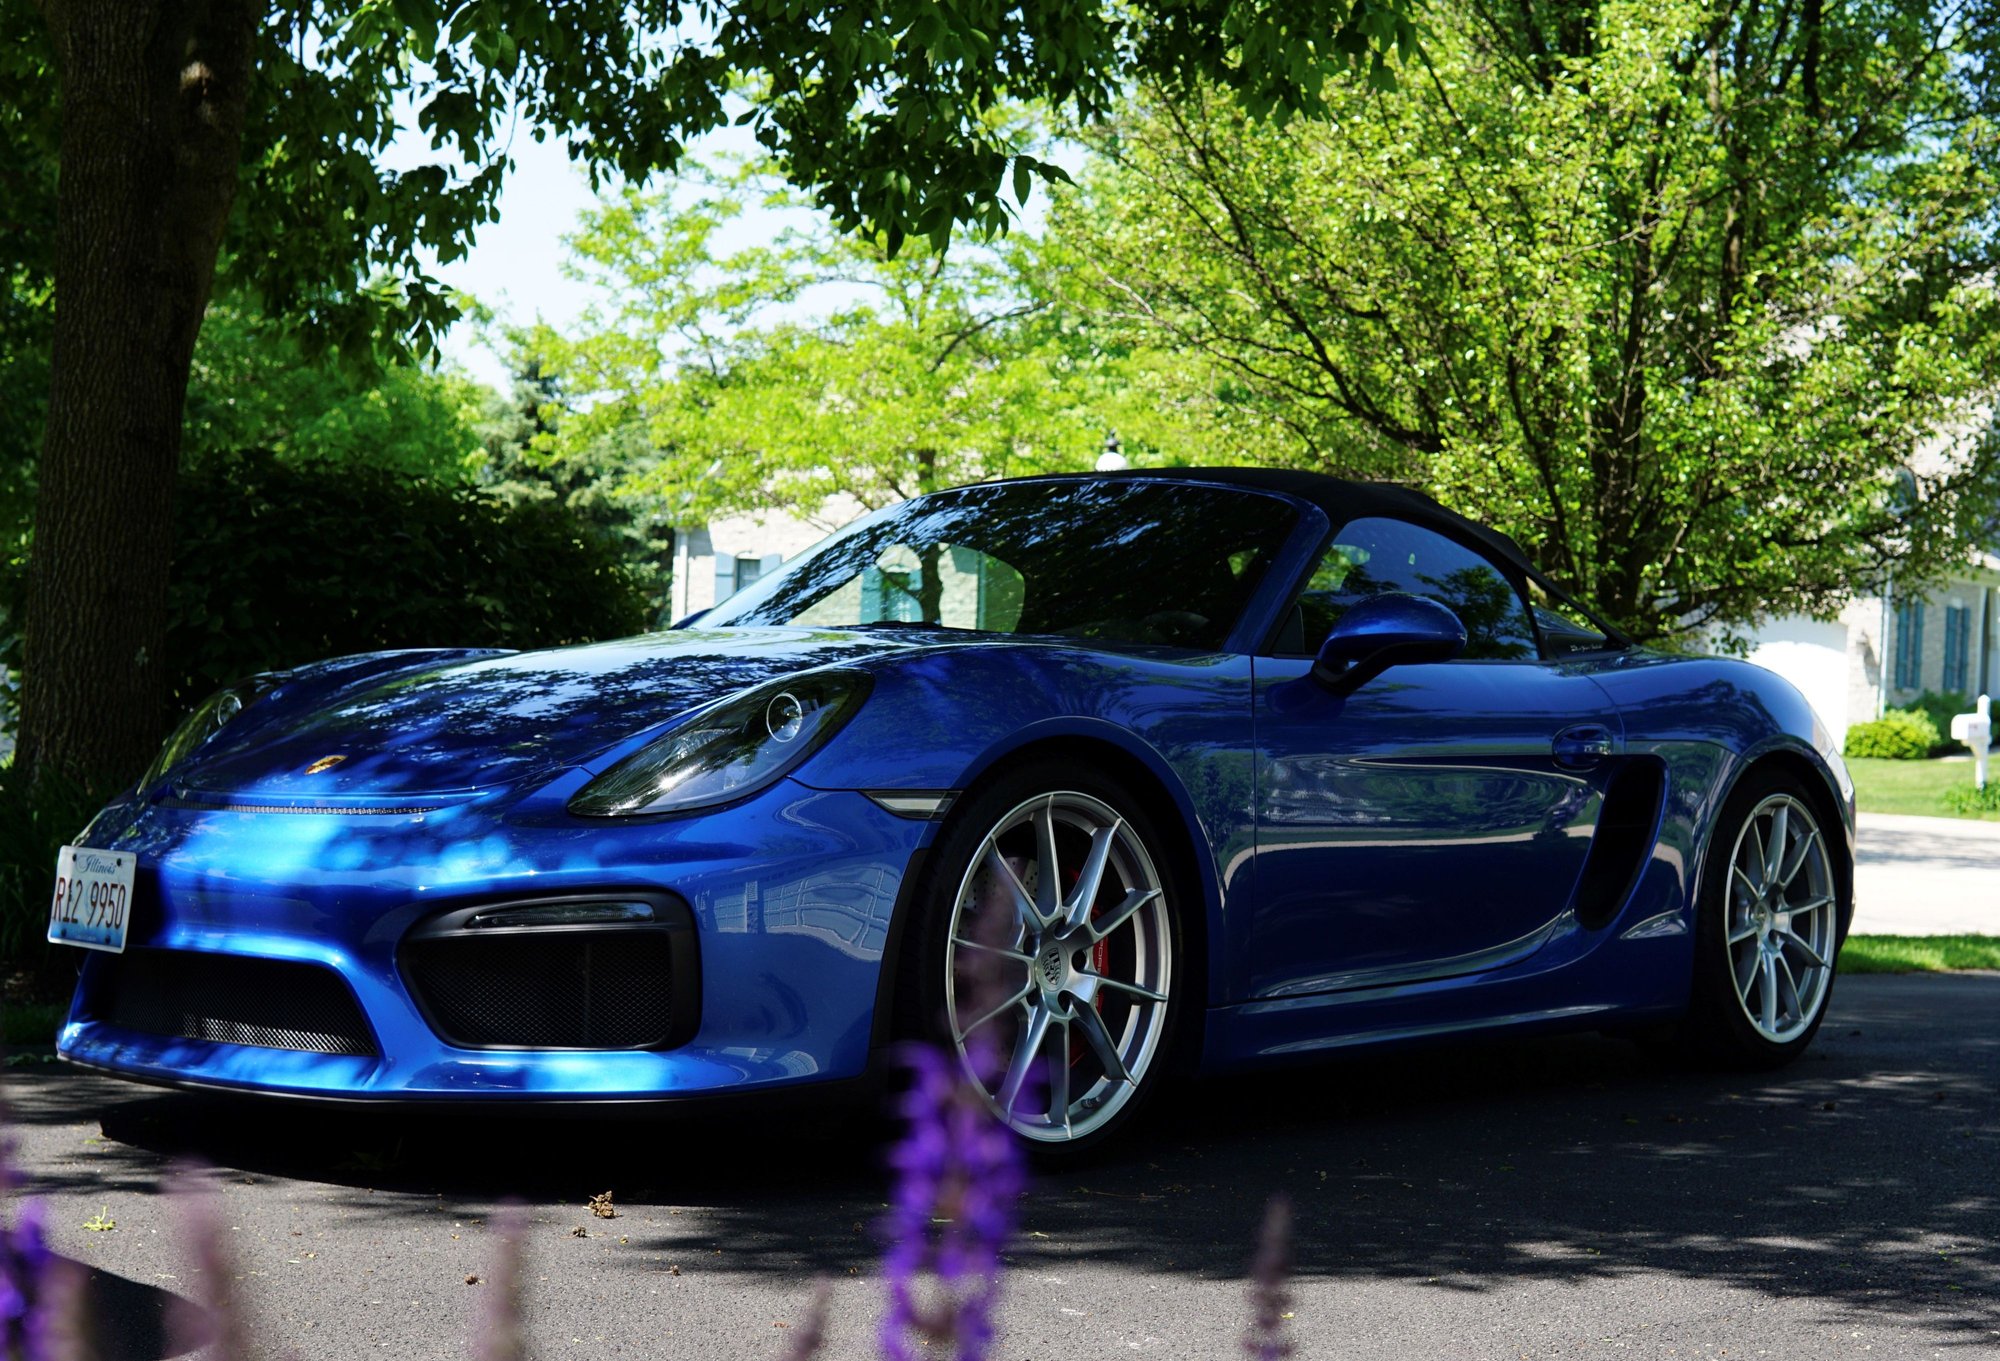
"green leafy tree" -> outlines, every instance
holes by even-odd
[[[556,504],[614,548],[647,604],[646,623],[656,626],[668,623],[674,532],[665,496],[635,488],[633,483],[648,480],[659,458],[637,426],[619,425],[589,440],[558,440],[555,435],[564,417],[562,388],[531,359],[518,354],[511,395],[486,392],[477,423],[483,451],[475,476],[490,497],[509,505]]]
[[[383,313],[421,350],[452,308],[418,263],[427,250],[448,261],[492,214],[514,132],[560,137],[594,171],[636,180],[676,165],[691,138],[745,120],[760,142],[840,225],[943,242],[959,222],[994,232],[1006,224],[1005,190],[1018,198],[1058,173],[1011,143],[987,118],[1003,94],[1087,118],[1101,114],[1134,70],[1172,82],[1218,80],[1272,111],[1312,109],[1343,67],[1372,65],[1414,34],[1396,0],[1251,0],[1247,3],[870,0],[840,6],[793,0],[286,0],[38,0],[0,12],[0,80],[30,114],[3,124],[35,185],[57,184],[54,237],[0,262],[11,276],[47,257],[53,280],[52,370],[38,475],[21,756],[26,766],[121,779],[146,761],[164,717],[162,661],[174,486],[190,363],[225,244],[229,277],[314,338],[360,345],[378,332]],[[431,163],[393,171],[383,161],[406,105],[438,153]]]
[[[1426,71],[1391,101],[1341,88],[1326,121],[1258,122],[1224,92],[1147,92],[1101,136],[1101,166],[1060,215],[1057,233],[1104,308],[1158,343],[1217,366],[1293,436],[1292,459],[1311,466],[1411,480],[1520,537],[1541,564],[1647,640],[1747,624],[1771,612],[1826,612],[1894,566],[1900,582],[1922,581],[1959,557],[1995,507],[1995,452],[1979,438],[2000,374],[2000,316],[1992,206],[2000,196],[2000,137],[1992,85],[2000,18],[1987,5],[1738,3],[1733,0],[1598,0],[1594,3],[1438,6],[1426,16]]]
[[[748,206],[770,207],[770,198],[754,178],[732,177],[694,201],[633,190],[589,213],[570,243],[573,273],[602,297],[573,337],[542,328],[531,341],[577,408],[543,444],[564,453],[635,430],[661,457],[636,479],[641,486],[685,489],[676,513],[693,520],[738,509],[781,507],[812,515],[830,497],[845,495],[868,508],[994,472],[1028,470],[1086,461],[1103,432],[1063,425],[1060,392],[1043,349],[1022,343],[1022,324],[1040,305],[1018,294],[1001,254],[985,249],[889,254],[880,239],[787,229],[773,243],[724,253]]]
[[[196,348],[184,421],[184,459],[188,464],[249,449],[267,449],[284,461],[374,468],[421,480],[467,483],[478,474],[484,459],[484,421],[494,393],[462,373],[391,356],[381,363],[343,363],[310,354],[285,324],[264,316],[241,299],[232,297],[211,304]]]
[[[946,486],[992,477],[1090,466],[1113,431],[1136,461],[1199,462],[1232,433],[1215,418],[1228,402],[1167,372],[1169,365],[1065,305],[1031,241],[957,247],[949,254],[888,250],[886,239],[817,230],[795,200],[753,167],[707,178],[703,193],[627,191],[590,212],[569,242],[570,272],[600,299],[568,334],[542,326],[522,340],[560,384],[563,424],[536,437],[550,456],[574,457],[617,437],[651,453],[645,466],[631,465],[630,487],[674,496],[673,513],[687,523],[735,511],[781,508],[812,518],[829,500],[871,508]],[[723,243],[744,239],[746,217],[761,213],[771,241],[727,251]]]

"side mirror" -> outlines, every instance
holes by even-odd
[[[1467,633],[1463,624],[1449,608],[1431,598],[1391,591],[1359,600],[1343,613],[1320,648],[1312,670],[1314,679],[1334,694],[1348,694],[1393,665],[1449,661],[1466,646]]]

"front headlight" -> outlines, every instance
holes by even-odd
[[[195,708],[169,736],[139,782],[140,790],[149,789],[232,721],[248,705],[287,679],[286,673],[263,673],[238,684],[217,691]]]
[[[620,816],[682,812],[729,802],[746,796],[784,776],[826,742],[857,711],[870,690],[870,678],[864,672],[830,671],[796,676],[754,688],[699,715],[595,777],[569,801],[570,812],[586,816]]]

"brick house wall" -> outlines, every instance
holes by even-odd
[[[831,499],[814,517],[807,518],[776,511],[719,518],[709,523],[676,527],[671,617],[676,621],[714,606],[754,579],[772,570],[865,512],[862,504],[844,496]]]
[[[1892,594],[1885,619],[1886,633],[1882,653],[1886,682],[1882,687],[1886,707],[1906,707],[1926,691],[1960,694],[1970,699],[2000,683],[1992,657],[1996,640],[1995,598],[2000,572],[1988,570],[1953,579],[1919,599]],[[1961,653],[1960,676],[1947,674],[1948,649]],[[1908,657],[1899,675],[1898,657]],[[1902,637],[1912,635],[1906,653]],[[1949,648],[1955,632],[1957,648]]]

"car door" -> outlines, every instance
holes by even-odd
[[[1588,851],[1605,781],[1622,742],[1622,725],[1606,693],[1579,670],[1540,657],[1534,624],[1514,579],[1475,549],[1418,524],[1379,515],[1350,521],[1336,533],[1271,652],[1255,659],[1256,841],[1249,940],[1238,948],[1237,998],[1286,997],[1475,972],[1530,954],[1563,926]],[[1348,604],[1381,590],[1427,595],[1451,607],[1468,629],[1468,647],[1455,661],[1395,667],[1343,697],[1311,678],[1312,653]]]

